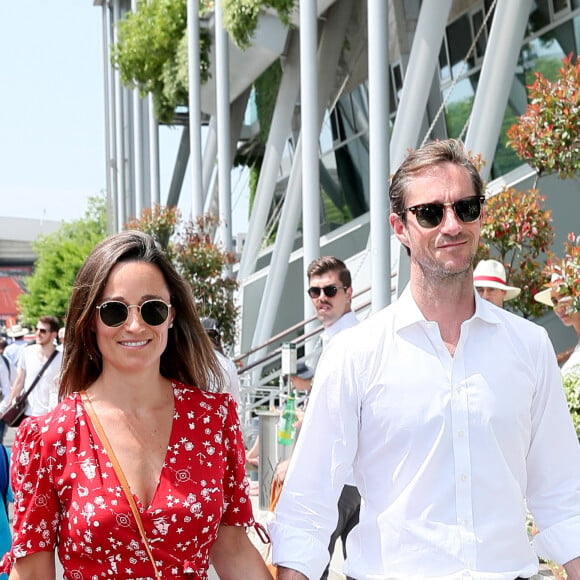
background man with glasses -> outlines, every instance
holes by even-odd
[[[530,577],[538,572],[538,560],[526,533],[526,502],[540,531],[533,541],[536,553],[564,565],[570,579],[580,580],[580,449],[565,401],[556,357],[545,329],[482,300],[474,289],[472,264],[480,235],[483,198],[482,179],[458,140],[435,141],[410,154],[393,177],[390,189],[391,210],[390,223],[397,238],[410,251],[410,283],[395,303],[334,339],[317,366],[316,384],[270,532],[280,580],[317,578],[326,564],[324,546],[336,519],[335,502],[350,466],[362,498],[359,524],[348,537],[347,577],[357,579],[511,580]]]
[[[38,320],[35,331],[35,344],[26,347],[22,350],[19,361],[17,375],[11,390],[10,403],[23,391],[27,389],[37,376],[44,364],[56,349],[56,340],[60,324],[58,318],[51,316],[41,316]],[[46,370],[36,386],[28,396],[25,416],[40,416],[46,413],[54,407],[58,401],[58,381],[62,360],[62,352],[59,351]]]
[[[317,316],[324,328],[321,337],[323,351],[338,333],[357,324],[358,320],[351,309],[352,285],[351,274],[344,262],[334,256],[325,256],[311,262],[307,270],[308,282],[309,287],[307,291],[310,297]],[[346,537],[359,521],[360,495],[355,485],[351,473],[344,486],[338,500],[338,522],[331,536],[328,546],[328,554],[332,557],[337,539],[341,538],[343,554],[346,558]],[[313,380],[292,376],[292,384],[296,389],[310,391]],[[276,479],[283,483],[290,459],[278,463],[275,473]],[[319,578],[325,580],[329,573],[329,564]]]

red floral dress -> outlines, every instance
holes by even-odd
[[[18,431],[13,449],[12,480],[14,491],[14,534],[12,551],[3,558],[1,566],[7,573],[15,559],[40,551],[53,551],[56,545],[67,580],[129,579],[153,578],[153,571],[128,502],[106,452],[77,393],[64,400],[49,414],[27,420]],[[163,578],[206,579],[210,548],[215,539],[220,524],[250,526],[254,524],[245,471],[245,454],[234,401],[229,395],[209,393],[174,382],[175,410],[170,440],[159,483],[149,507],[145,506],[135,497],[154,558]]]

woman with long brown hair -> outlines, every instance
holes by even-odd
[[[220,390],[222,375],[211,344],[199,320],[188,284],[180,277],[149,235],[131,231],[112,236],[95,247],[77,275],[67,316],[60,404],[52,413],[24,422],[14,444],[13,486],[16,495],[13,550],[3,563],[11,578],[55,578],[54,553],[56,547],[67,578],[206,578],[210,558],[221,578],[271,578],[260,555],[248,539],[245,528],[254,524],[244,468],[244,449],[234,402],[228,395],[208,390]]]

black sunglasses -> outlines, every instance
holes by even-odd
[[[464,223],[470,223],[476,221],[481,217],[482,206],[485,199],[484,195],[467,197],[454,202],[448,202],[442,203],[438,202],[421,204],[405,208],[397,214],[402,217],[403,214],[408,211],[415,215],[419,225],[425,228],[435,228],[442,222],[446,207],[452,207],[457,218]]]
[[[40,328],[36,328],[35,331],[41,334],[45,334],[49,331],[46,329]]]
[[[331,298],[335,296],[340,288],[347,290],[347,286],[338,287],[335,285],[329,285],[324,287],[310,287],[307,292],[311,298],[318,298],[323,291],[326,297]]]
[[[160,300],[156,299],[144,301],[141,305],[128,305],[119,301],[107,301],[95,307],[99,310],[99,315],[101,320],[106,326],[113,327],[119,327],[128,319],[129,313],[129,309],[134,307],[139,309],[142,318],[145,323],[151,326],[157,326],[163,324],[168,318],[171,305]]]

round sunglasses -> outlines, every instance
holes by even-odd
[[[461,199],[454,202],[437,202],[420,204],[406,208],[396,213],[401,217],[407,211],[414,214],[420,226],[430,229],[439,226],[443,219],[446,207],[451,207],[459,220],[465,223],[471,223],[477,220],[481,217],[482,206],[486,196],[480,196],[472,196]]]
[[[113,327],[118,327],[125,323],[128,318],[130,308],[137,308],[144,322],[151,326],[158,326],[164,323],[168,318],[171,306],[172,305],[158,299],[152,299],[144,302],[140,305],[127,305],[120,301],[111,300],[96,306],[101,320],[106,326]]]
[[[311,298],[318,298],[323,291],[326,297],[331,298],[335,296],[340,288],[347,290],[347,286],[343,286],[339,287],[335,285],[330,285],[323,287],[310,287],[307,292]]]

